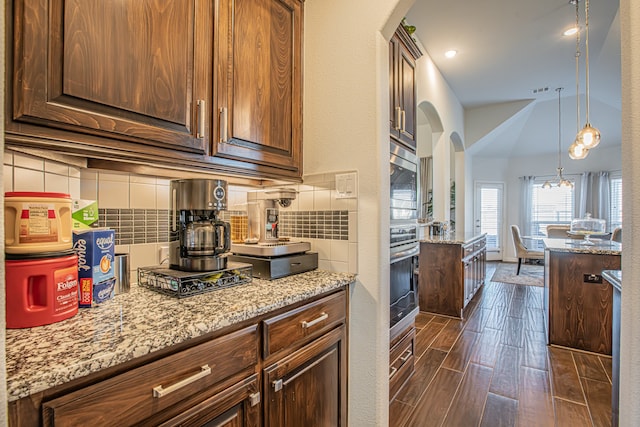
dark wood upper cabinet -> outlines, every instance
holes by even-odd
[[[211,89],[208,77],[211,72],[212,31],[213,9],[210,2],[194,0],[123,0],[115,2],[100,0],[23,0],[15,3],[14,101],[13,119],[117,139],[205,154],[207,148],[209,126],[205,117],[206,107],[211,105]]]
[[[389,48],[390,102],[389,108],[390,116],[390,136],[412,150],[416,151],[416,87],[415,72],[416,60],[423,54],[401,24],[396,31],[391,39]]]
[[[216,128],[212,154],[231,159],[248,160],[256,164],[273,165],[296,172],[301,169],[302,149],[302,47],[303,4],[300,0],[220,0],[217,19],[216,68],[216,111],[220,125]]]

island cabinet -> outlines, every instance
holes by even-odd
[[[150,354],[141,361],[134,359],[121,367],[117,366],[9,403],[9,425],[14,426],[84,426],[128,426],[132,425],[195,426],[207,425],[226,426],[346,426],[347,352],[347,296],[344,288],[242,323],[209,339],[201,338],[179,345],[177,350],[164,348],[159,355]]]
[[[155,167],[201,172],[221,172],[261,178],[300,178],[302,171],[302,0],[222,0],[218,2],[199,0],[124,0],[115,2],[102,0],[18,0],[7,4],[8,39],[7,62],[6,140],[8,145],[49,150],[83,156],[89,159],[89,166],[128,169]]]
[[[390,134],[392,138],[402,143],[412,151],[416,151],[416,82],[415,73],[416,61],[422,54],[414,41],[401,24],[392,37],[389,44],[389,76],[390,82],[389,93],[390,103],[389,107],[390,119]]]
[[[464,309],[485,282],[486,260],[486,239],[485,234],[468,238],[436,238],[423,240],[420,245],[419,268],[419,299],[420,311],[429,312],[461,318],[464,318]]]
[[[547,327],[549,344],[556,345],[609,355],[612,355],[612,328],[613,288],[602,277],[603,270],[620,270],[621,258],[619,251],[606,250],[596,247],[592,249],[574,248],[564,249],[553,246],[553,241],[562,239],[545,239],[545,245],[549,245],[545,251],[545,277],[544,300],[545,322]]]

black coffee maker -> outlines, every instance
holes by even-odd
[[[223,255],[230,250],[230,224],[218,219],[219,212],[227,209],[227,182],[222,180],[196,179],[170,181],[170,217],[169,232],[170,236],[169,251],[170,267],[178,270],[199,272],[221,270],[227,267],[227,258]]]

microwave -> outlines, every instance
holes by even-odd
[[[390,218],[392,223],[397,222],[417,222],[419,201],[418,200],[418,157],[411,152],[401,147],[393,142],[391,142],[390,147]]]

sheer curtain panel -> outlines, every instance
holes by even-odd
[[[584,217],[586,213],[590,213],[593,218],[605,219],[607,227],[610,227],[610,185],[609,172],[603,171],[601,172],[586,172],[581,174],[581,180],[580,193],[578,201],[579,211],[579,217]]]
[[[527,236],[531,235],[531,224],[532,202],[532,197],[533,187],[535,180],[535,176],[524,176],[520,178],[521,182],[521,199],[520,222],[519,226],[523,235]]]

